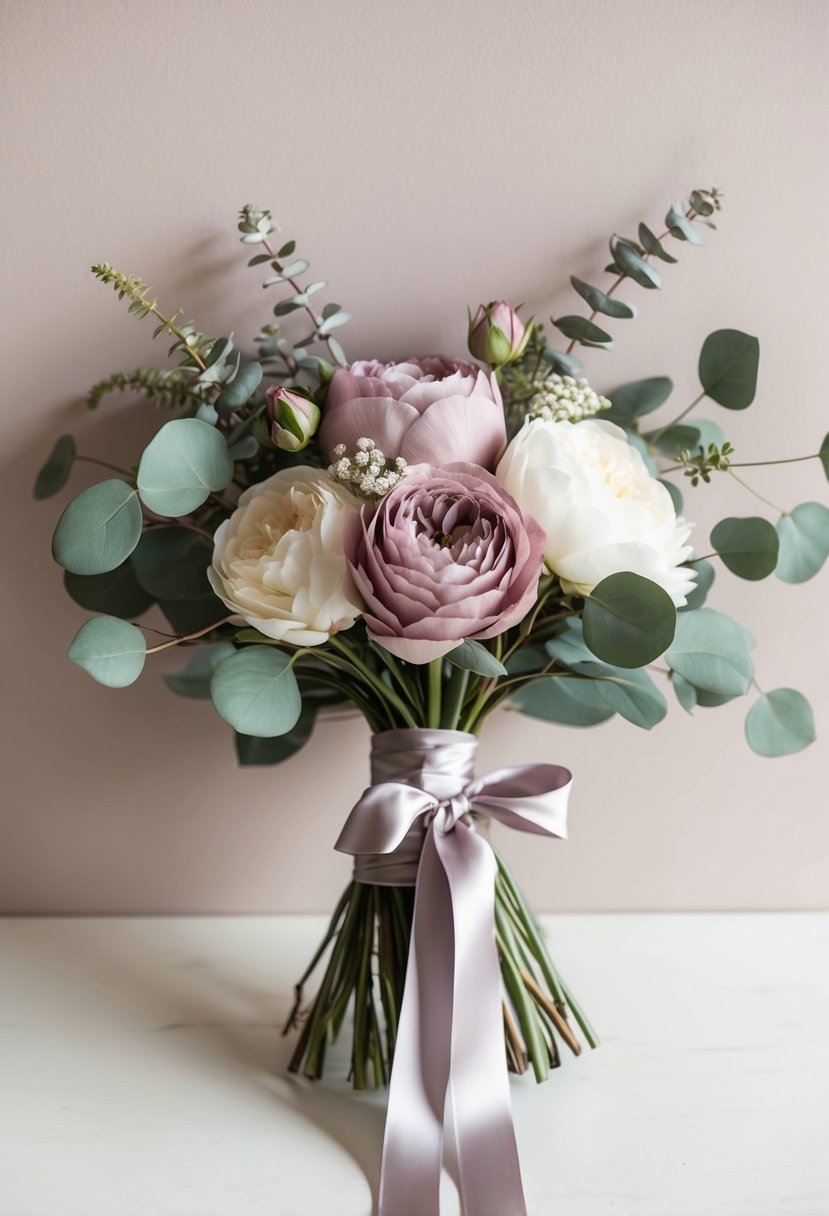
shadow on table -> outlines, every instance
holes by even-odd
[[[199,953],[198,945],[173,932],[161,948],[150,946],[135,922],[121,924],[117,947],[105,922],[88,919],[79,935],[75,921],[69,951],[49,933],[38,933],[36,921],[31,932],[20,932],[16,945],[27,970],[45,970],[66,978],[67,991],[78,988],[125,1029],[164,1035],[181,1044],[180,1059],[204,1076],[207,1071],[248,1090],[253,1087],[304,1118],[346,1151],[364,1175],[371,1192],[372,1213],[376,1210],[386,1091],[356,1093],[348,1083],[348,1034],[329,1053],[330,1077],[319,1083],[289,1074],[286,1069],[295,1045],[295,1036],[282,1036],[281,1027],[290,1002],[289,994],[249,983],[250,963],[228,951],[212,953],[209,959]],[[457,1183],[457,1167],[450,1146],[446,1169]],[[263,960],[263,977],[267,976],[267,962]]]

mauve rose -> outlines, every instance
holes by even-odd
[[[507,443],[502,400],[495,377],[467,361],[441,356],[431,356],[400,363],[361,361],[334,372],[325,403],[318,441],[329,460],[333,459],[333,449],[342,443],[352,455],[360,438],[370,438],[388,459],[402,456],[409,464],[444,464],[450,461],[467,461],[492,469]]]
[[[370,634],[377,643],[404,660],[419,664],[444,656],[466,638],[482,639],[496,636],[522,620],[535,602],[546,535],[537,523],[525,514],[492,475],[468,463],[457,463],[425,472],[412,472],[373,509],[367,506],[346,530],[345,549],[354,582],[368,607],[363,616]]]

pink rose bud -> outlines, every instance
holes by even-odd
[[[271,430],[271,437],[275,445],[284,451],[295,452],[304,449],[318,429],[321,415],[319,407],[302,389],[273,386],[267,390],[267,407]]]
[[[494,367],[499,367],[518,358],[523,352],[530,337],[532,325],[531,321],[525,324],[514,309],[503,300],[480,306],[475,317],[469,319],[468,346],[473,357]]]

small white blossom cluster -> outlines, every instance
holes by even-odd
[[[538,418],[555,422],[568,421],[575,422],[591,417],[599,412],[610,408],[611,402],[593,390],[586,379],[553,373],[530,401],[527,416],[534,419]]]
[[[381,498],[397,485],[410,472],[406,460],[399,456],[392,461],[387,459],[370,438],[360,438],[357,442],[355,455],[349,457],[345,444],[336,445],[332,453],[334,460],[327,470],[334,480],[349,487],[351,491],[370,501],[375,501]]]

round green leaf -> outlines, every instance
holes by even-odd
[[[581,727],[597,725],[614,716],[614,711],[597,694],[592,680],[584,680],[573,677],[552,677],[537,681],[523,689],[516,695],[513,702],[524,714],[552,723]]]
[[[673,388],[671,379],[662,375],[632,382],[621,387],[610,395],[612,409],[601,416],[624,426],[629,426],[636,417],[652,412],[661,406],[668,398]]]
[[[70,502],[59,519],[52,542],[52,555],[60,565],[76,574],[93,575],[113,570],[122,564],[135,548],[141,536],[142,516],[136,493],[129,485],[118,479],[111,479],[92,486],[83,491]]]
[[[761,517],[730,517],[721,521],[713,528],[710,538],[711,544],[729,570],[739,577],[754,581],[765,578],[773,572],[777,563],[779,546],[778,536],[773,525]]]
[[[191,599],[171,599],[158,601],[175,634],[187,634],[203,629],[212,624],[225,620],[229,614],[227,607],[212,591],[208,594]]]
[[[601,664],[584,664],[582,670],[589,675],[592,667],[596,669],[597,675],[593,682],[596,696],[616,713],[636,726],[649,730],[663,720],[667,713],[667,703],[664,696],[644,670],[627,670],[608,668]]]
[[[693,562],[687,563],[690,568],[696,571],[697,576],[696,583],[692,591],[688,593],[686,605],[679,609],[679,613],[695,610],[702,607],[713,584],[715,577],[715,570],[712,564],[703,558]]]
[[[236,653],[236,648],[228,642],[198,646],[192,658],[180,672],[164,674],[163,679],[168,688],[178,695],[193,699],[210,699],[210,684],[213,673],[220,662]]]
[[[103,574],[89,576],[77,575],[69,571],[64,572],[64,587],[73,600],[88,611],[126,618],[131,618],[141,615],[153,602],[153,597],[139,584],[131,558],[114,570]]]
[[[581,280],[575,276],[571,276],[571,284],[578,294],[587,302],[591,309],[604,315],[620,319],[633,319],[636,315],[635,307],[623,301],[615,299],[599,289]]]
[[[697,688],[724,695],[739,695],[747,692],[754,674],[747,633],[738,623],[725,615],[707,608],[678,613],[675,639],[665,654],[665,659],[672,671],[682,676]]]
[[[109,687],[121,688],[132,684],[142,672],[146,656],[146,646],[143,634],[138,628],[113,616],[100,616],[87,621],[78,632],[68,650],[68,658],[84,669],[99,683]]]
[[[472,639],[467,639],[445,656],[448,661],[459,668],[487,677],[495,677],[507,674],[507,670],[501,662],[482,644]]]
[[[775,690],[761,697],[749,710],[745,723],[745,736],[752,750],[762,756],[773,757],[798,753],[814,742],[816,735],[812,709],[806,698],[796,690],[785,688]]]
[[[263,738],[235,733],[235,743],[238,762],[242,766],[279,764],[290,758],[302,749],[310,739],[314,727],[316,714],[315,708],[304,706],[296,725],[284,735],[270,738]]]
[[[586,599],[583,618],[585,641],[593,654],[612,665],[628,669],[645,666],[666,650],[673,640],[677,615],[672,599],[662,587],[648,579],[630,572],[612,574],[600,582]]]
[[[779,542],[779,556],[775,573],[779,579],[790,584],[797,584],[808,580],[818,573],[829,555],[829,508],[820,503],[808,502],[795,507],[791,513],[782,515],[776,526]]]
[[[670,681],[678,700],[681,705],[688,713],[692,712],[697,703],[697,691],[693,685],[683,677],[676,672],[672,672]]]
[[[676,459],[681,450],[686,449],[692,451],[699,447],[701,436],[700,430],[696,426],[685,424],[679,424],[644,434],[644,438],[660,451]]]
[[[214,427],[198,419],[173,419],[161,428],[144,451],[139,465],[137,483],[141,499],[149,509],[158,514],[174,517],[188,514],[202,504],[211,492],[223,490],[232,478],[234,465],[223,436]]]
[[[723,329],[714,332],[705,339],[700,356],[698,371],[700,382],[707,396],[726,408],[738,410],[746,408],[751,404],[755,397],[759,362],[759,342],[757,338],[738,330]]]
[[[611,335],[586,318],[576,315],[567,315],[556,320],[552,318],[553,324],[567,337],[575,340],[586,346],[599,347],[612,350],[614,343]]]
[[[542,359],[555,371],[562,375],[578,376],[583,365],[573,356],[556,350],[549,346],[545,346],[542,352]]]
[[[209,595],[211,590],[206,572],[212,558],[213,548],[212,543],[193,531],[177,526],[150,528],[144,534],[132,557],[139,582],[154,598],[164,600],[191,599]]]
[[[70,435],[64,435],[58,439],[49,457],[38,473],[34,486],[34,497],[39,500],[48,498],[59,492],[66,484],[76,457],[76,446],[74,438]]]
[[[285,734],[295,726],[301,712],[302,704],[297,682],[292,669],[289,656],[272,647],[252,645],[224,660],[216,669],[211,680],[211,696],[218,714],[241,734],[264,738]]]

